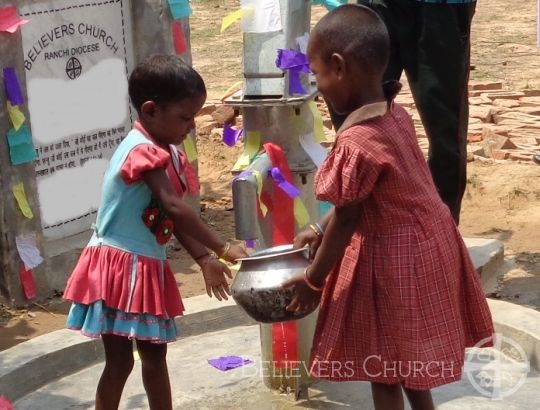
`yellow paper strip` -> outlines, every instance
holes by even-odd
[[[12,106],[8,100],[7,105],[7,110],[11,121],[15,130],[18,131],[19,129],[25,121],[25,117],[23,113],[19,110],[18,106]]]
[[[263,216],[266,216],[268,210],[266,206],[260,199],[262,191],[263,185],[262,177],[259,171],[254,171],[253,174],[257,182],[257,195],[259,199],[259,203]]]
[[[325,136],[323,126],[323,121],[322,116],[314,101],[310,101],[308,105],[313,116],[314,120],[314,140],[318,142],[325,140]]]
[[[12,191],[14,196],[23,215],[28,219],[32,219],[34,215],[28,203],[23,183],[22,182],[12,186]]]
[[[224,31],[236,21],[240,19],[241,19],[244,14],[244,10],[243,9],[239,9],[235,11],[226,16],[222,19],[222,23],[221,27],[220,32]]]
[[[233,167],[233,171],[245,170],[250,164],[252,159],[256,156],[260,149],[261,134],[257,131],[249,131],[246,136],[244,146],[244,150],[240,157],[237,161]]]
[[[302,228],[304,227],[309,223],[310,219],[309,215],[304,203],[300,197],[296,197],[294,200],[294,213],[296,222],[298,227]]]
[[[241,89],[243,85],[243,81],[239,81],[235,83],[232,86],[228,88],[220,99],[222,101],[224,100],[236,92],[240,89]]]
[[[197,153],[193,139],[191,133],[186,137],[186,138],[183,143],[184,152],[185,152],[187,158],[190,163],[196,160],[197,158]]]

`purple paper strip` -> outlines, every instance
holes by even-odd
[[[309,63],[305,54],[301,52],[289,49],[277,49],[278,52],[276,60],[276,66],[283,70],[288,70],[286,69],[307,73],[309,73]]]
[[[299,189],[285,179],[282,174],[278,167],[273,167],[270,172],[271,176],[278,185],[289,197],[294,199],[300,195]]]
[[[22,93],[17,77],[15,69],[12,67],[7,67],[3,69],[4,84],[6,91],[7,96],[11,104],[11,105],[15,106],[24,104]]]
[[[295,70],[289,70],[289,93],[292,94],[306,94],[306,92],[304,88],[303,87],[300,77],[300,72],[299,72]]]
[[[248,170],[244,170],[233,179],[245,178],[250,176],[254,173],[252,171]]]
[[[223,131],[223,142],[227,145],[231,147],[235,146],[238,141],[244,130],[243,128],[237,130],[232,128],[228,124],[224,124]]]
[[[245,243],[246,248],[253,249],[255,248],[255,240],[246,240]]]
[[[220,370],[225,371],[239,367],[253,362],[249,359],[244,359],[240,357],[236,356],[223,356],[216,359],[208,359],[208,363],[214,367]]]

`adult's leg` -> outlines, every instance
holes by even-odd
[[[376,383],[372,382],[371,385],[372,396],[374,404],[375,410],[404,410],[404,405],[402,389],[400,384],[388,384]]]
[[[114,335],[102,335],[102,340],[105,351],[105,367],[99,381],[96,393],[96,401],[95,406],[96,410],[114,410],[118,409],[119,404],[122,392],[126,381],[133,368],[134,363],[132,346],[132,342],[128,338]]]
[[[418,3],[419,11],[419,27],[417,47],[417,60],[412,64],[405,64],[405,69],[415,101],[430,143],[428,162],[435,184],[442,199],[450,209],[457,224],[466,183],[466,156],[468,116],[468,83],[470,64],[470,27],[476,4],[440,4]]]
[[[137,348],[141,359],[143,384],[147,393],[149,404],[151,410],[172,410],[172,405],[171,390],[166,359],[167,349],[167,344],[158,344],[137,340]]]
[[[411,406],[412,410],[433,410],[435,409],[430,390],[415,390],[404,388],[405,393],[408,399]]]

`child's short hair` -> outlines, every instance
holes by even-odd
[[[161,105],[186,99],[200,96],[206,94],[206,88],[202,77],[191,67],[174,55],[153,54],[139,62],[133,71],[129,79],[129,95],[132,103],[136,110],[140,113],[141,106],[147,101],[151,100]]]
[[[364,6],[352,4],[346,4],[333,10],[321,18],[312,31],[312,36],[317,36],[319,49],[317,51],[323,60],[328,61],[334,52],[355,60],[365,69],[373,73],[384,73],[390,56],[390,42],[388,32],[385,25],[379,16],[372,10]]]

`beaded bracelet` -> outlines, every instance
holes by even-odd
[[[220,259],[226,256],[229,251],[231,247],[231,245],[230,241],[227,241],[224,246],[223,251],[222,250],[221,254],[217,255]]]
[[[196,261],[197,261],[202,258],[206,256],[208,256],[211,254],[208,252],[206,252],[196,257],[193,257],[193,260]]]
[[[324,284],[320,287],[318,287],[311,283],[307,275],[307,267],[304,271],[304,281],[309,288],[317,292],[322,292],[324,288]]]
[[[213,261],[217,260],[217,258],[211,254],[208,254],[209,257],[201,264],[199,265],[201,269],[204,269],[208,264],[209,263]]]
[[[322,229],[317,225],[319,224],[310,224],[309,227],[318,237],[322,237],[323,235]]]

